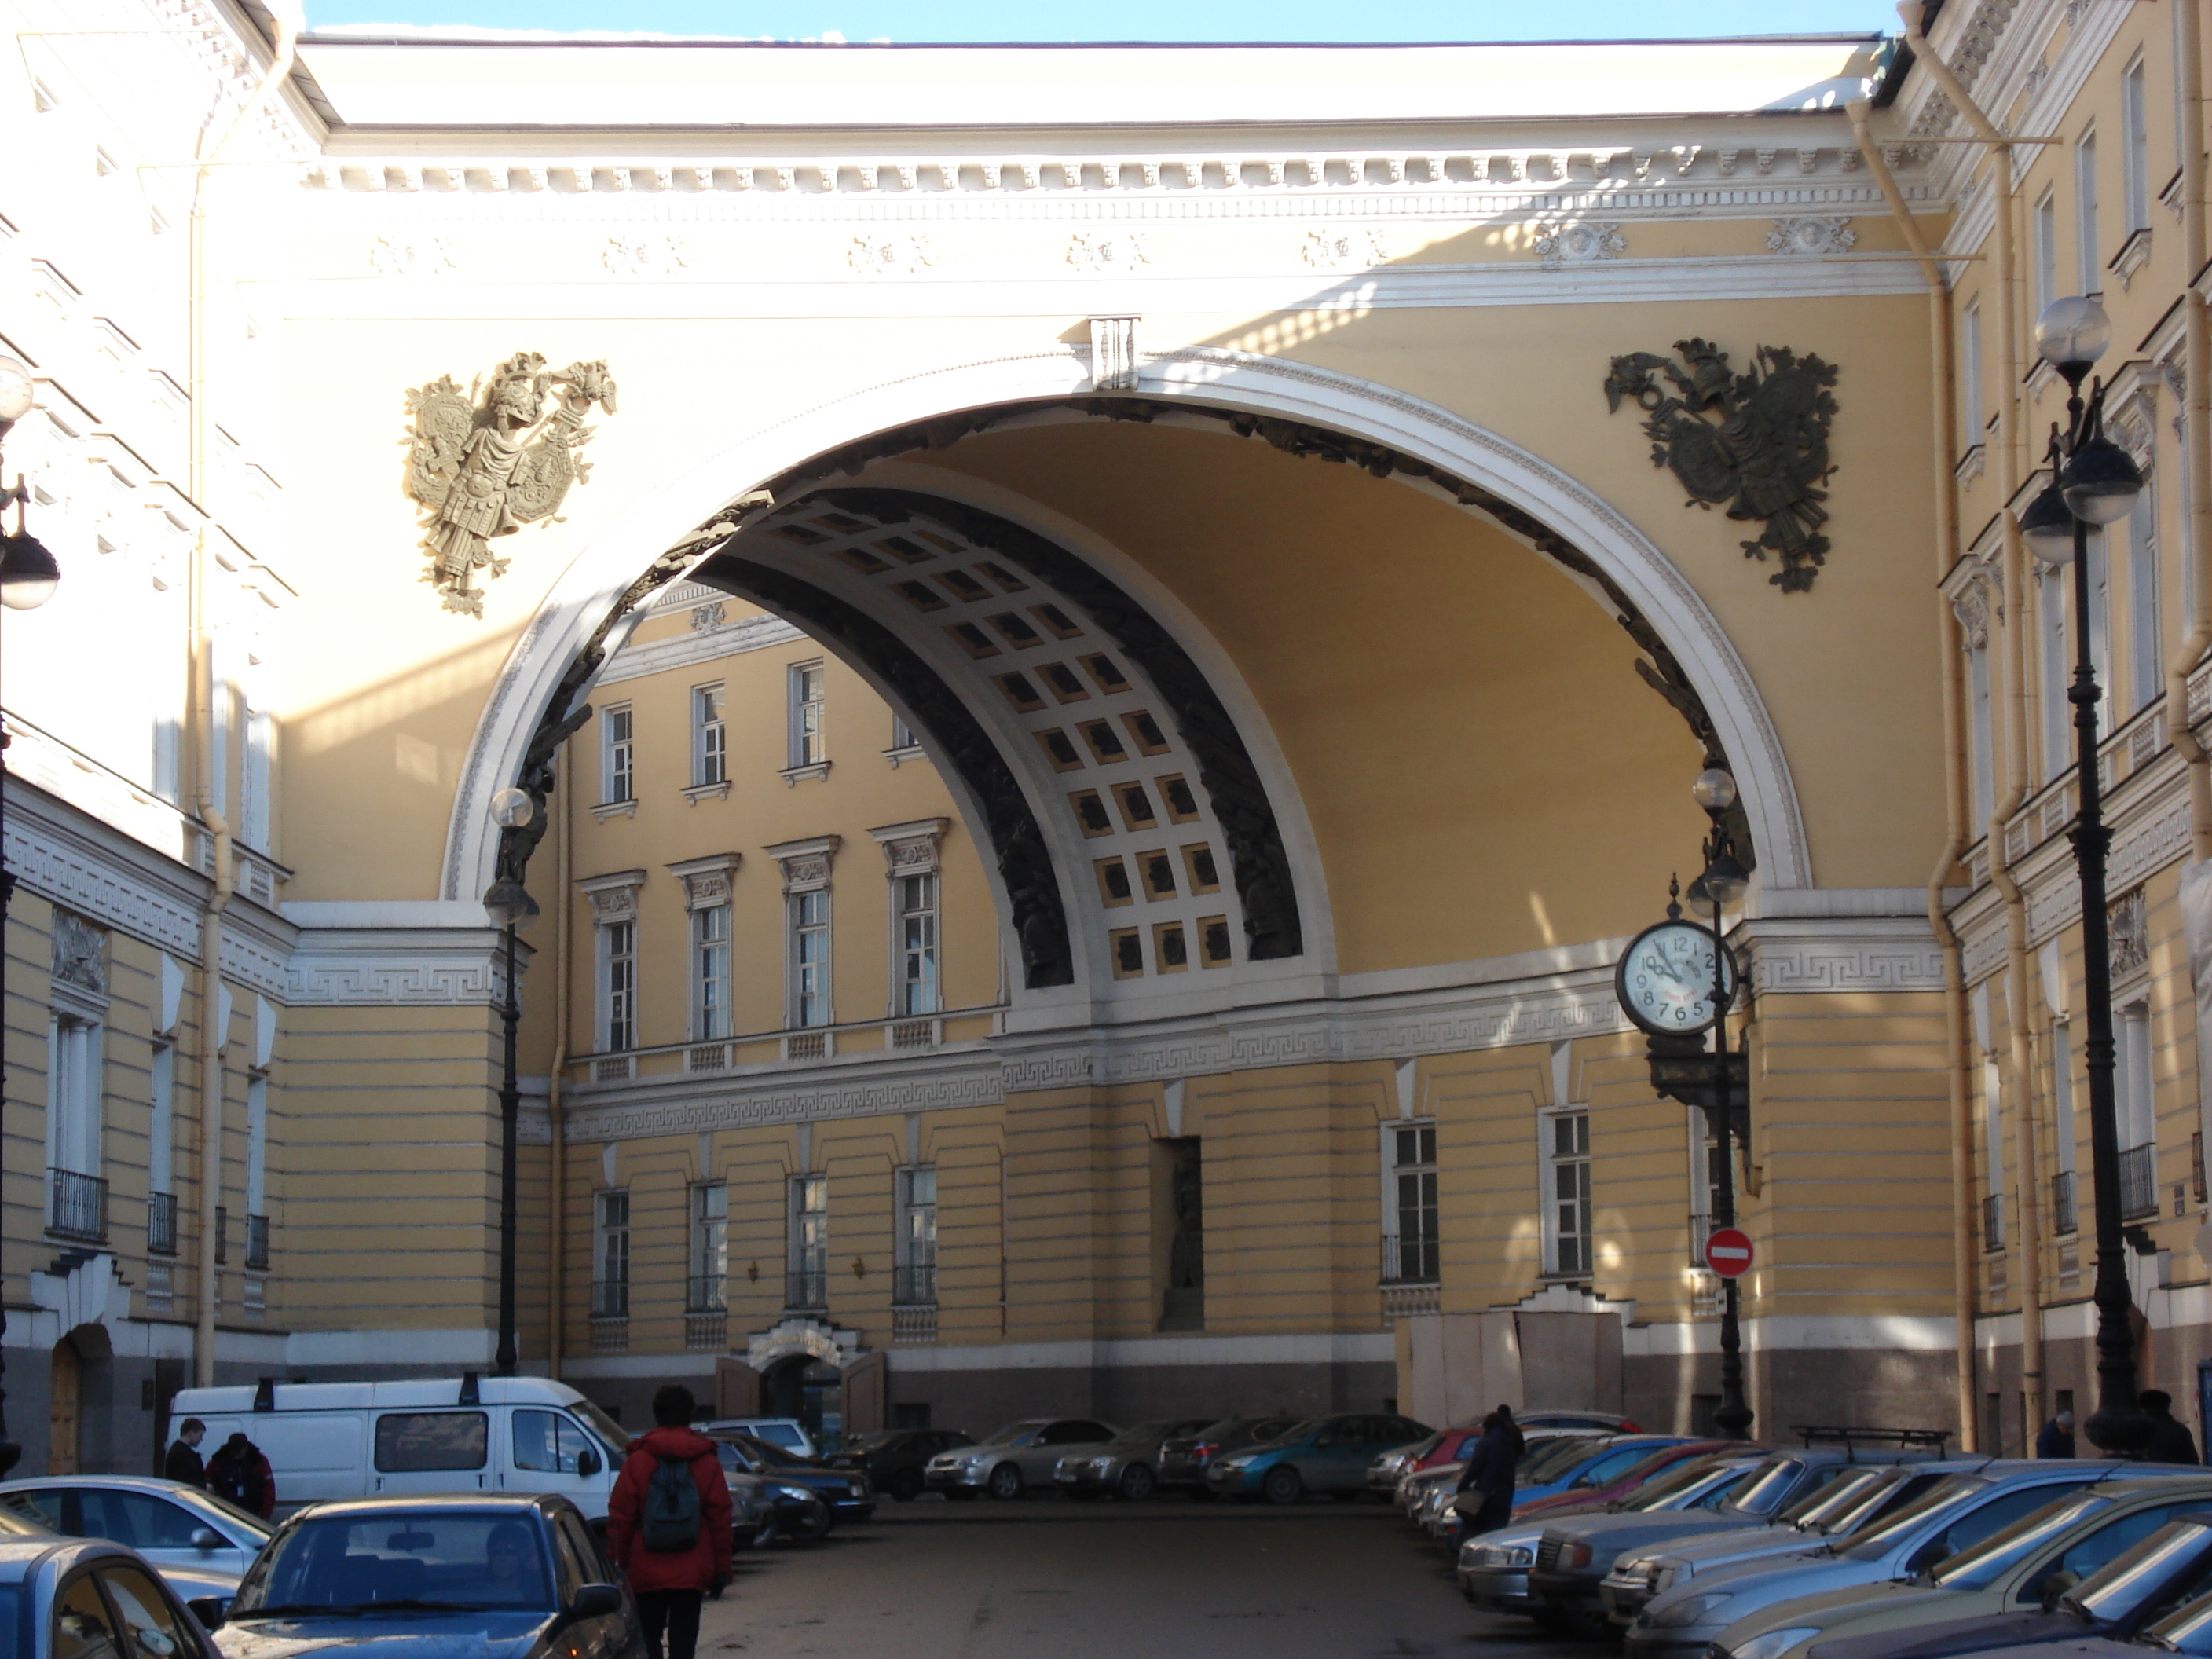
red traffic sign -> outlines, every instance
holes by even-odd
[[[1709,1237],[1705,1248],[1705,1263],[1722,1279],[1734,1279],[1747,1272],[1753,1263],[1753,1253],[1752,1242],[1745,1232],[1733,1227],[1717,1230]]]

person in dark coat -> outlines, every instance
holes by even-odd
[[[264,1455],[242,1431],[234,1431],[207,1462],[205,1474],[208,1489],[251,1513],[272,1519],[276,1504],[273,1470]]]
[[[1482,1432],[1470,1455],[1458,1486],[1459,1492],[1475,1492],[1480,1498],[1480,1509],[1470,1518],[1463,1515],[1459,1536],[1462,1539],[1503,1527],[1510,1519],[1516,1467],[1525,1443],[1508,1406],[1502,1404],[1484,1420]]]
[[[606,1540],[610,1555],[626,1577],[636,1599],[650,1659],[663,1659],[665,1631],[666,1659],[694,1659],[704,1597],[720,1595],[731,1577],[733,1533],[730,1489],[714,1443],[689,1426],[696,1404],[690,1389],[670,1383],[657,1390],[652,1404],[656,1428],[632,1443],[609,1499]],[[686,1465],[700,1498],[698,1537],[688,1550],[657,1550],[647,1547],[643,1522],[651,1482],[664,1459]]]
[[[166,1454],[163,1473],[167,1480],[205,1490],[208,1483],[204,1462],[197,1449],[206,1432],[204,1423],[195,1418],[188,1418],[183,1423],[177,1437]]]
[[[2062,1411],[2039,1431],[2035,1443],[2034,1455],[2039,1460],[2071,1460],[2076,1456],[2075,1431],[2075,1417],[2074,1412],[2069,1409]]]
[[[2152,1433],[2142,1454],[2147,1462],[2194,1465],[2202,1462],[2191,1431],[2172,1415],[2172,1396],[2163,1390],[2151,1389],[2140,1394],[2138,1404],[2152,1422]]]

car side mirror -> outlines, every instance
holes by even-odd
[[[595,1449],[586,1446],[579,1451],[576,1461],[576,1472],[579,1476],[589,1478],[599,1473],[603,1467],[599,1455]]]
[[[2055,1609],[2063,1597],[2079,1584],[2081,1580],[2078,1575],[2069,1571],[2058,1570],[2047,1575],[2037,1584],[2036,1590],[2042,1608],[2047,1612]]]
[[[193,1530],[190,1537],[190,1547],[198,1551],[209,1552],[225,1547],[226,1541],[222,1535],[210,1528],[202,1527]]]
[[[216,1630],[223,1624],[232,1598],[226,1596],[208,1596],[188,1600],[185,1606],[203,1627],[210,1632]]]
[[[623,1592],[619,1586],[611,1583],[589,1583],[580,1587],[568,1610],[571,1616],[579,1619],[601,1617],[621,1612],[623,1605]]]

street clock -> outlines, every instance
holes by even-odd
[[[1734,1002],[1736,992],[1736,973],[1732,954],[1723,951],[1720,961],[1722,994],[1719,1009],[1714,1005],[1716,939],[1711,931],[1686,921],[1671,919],[1644,930],[1633,939],[1616,965],[1616,998],[1630,1019],[1645,1032],[1659,1036],[1691,1036],[1710,1030],[1721,1011]]]

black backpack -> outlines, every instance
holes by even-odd
[[[641,1540],[647,1551],[672,1553],[690,1552],[696,1547],[701,1534],[702,1501],[689,1460],[661,1456],[648,1482],[641,1516]]]

